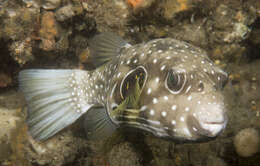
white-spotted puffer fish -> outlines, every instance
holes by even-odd
[[[184,42],[169,38],[157,39],[148,42],[135,45],[131,45],[119,37],[112,33],[100,33],[90,41],[90,49],[92,60],[96,66],[96,70],[52,70],[32,69],[21,71],[19,75],[20,88],[24,94],[28,105],[28,117],[27,121],[30,133],[36,140],[45,140],[52,136],[75,121],[84,114],[85,118],[84,126],[88,134],[96,138],[103,138],[112,134],[118,127],[123,126],[138,128],[161,138],[184,141],[201,141],[216,137],[225,127],[227,122],[226,111],[224,105],[224,101],[221,91],[227,81],[227,74],[213,64],[204,51],[199,48]]]

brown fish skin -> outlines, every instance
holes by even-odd
[[[86,115],[85,120],[85,124],[86,132],[100,138],[110,134],[118,127],[127,125],[131,127],[138,128],[151,133],[157,137],[175,140],[188,141],[197,141],[210,139],[215,137],[223,131],[227,122],[226,110],[224,106],[224,99],[221,91],[227,81],[227,74],[212,63],[205,52],[199,48],[185,42],[169,38],[157,39],[144,43],[138,44],[133,46],[111,33],[107,33],[99,35],[93,39],[93,44],[90,50],[97,68],[91,71],[81,70],[26,70],[21,72],[19,76],[20,86],[25,95],[29,108],[29,117],[27,122],[32,136],[40,140],[47,139],[65,127],[72,123],[82,115]],[[132,108],[129,106],[124,110],[119,113],[115,112],[122,104],[133,92],[137,83],[140,87],[140,97],[138,100],[139,108]]]
[[[224,105],[224,99],[221,93],[221,90],[227,81],[227,74],[215,65],[208,57],[206,52],[197,47],[193,46],[188,43],[169,38],[153,40],[147,43],[135,45],[121,51],[117,58],[111,61],[107,68],[116,68],[106,79],[112,78],[109,86],[114,87],[109,90],[110,97],[107,98],[107,111],[112,112],[114,108],[122,102],[122,85],[129,74],[137,69],[141,68],[146,75],[145,82],[143,86],[140,101],[141,105],[139,117],[125,117],[121,122],[118,117],[111,117],[116,124],[125,124],[152,132],[156,136],[177,139],[198,140],[207,137],[216,137],[225,127],[227,122],[226,111]],[[175,80],[174,85],[168,85],[167,80],[171,72]]]

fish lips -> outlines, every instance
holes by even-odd
[[[199,121],[198,118],[194,117],[193,115],[189,115],[187,121],[188,119],[188,127],[190,132],[196,137],[200,138],[204,138],[206,137],[210,139],[210,138],[214,138],[218,136],[218,135],[222,133],[226,126],[228,120],[226,114],[224,114],[223,117],[223,121]]]

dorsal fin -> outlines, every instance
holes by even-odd
[[[107,62],[118,55],[122,47],[128,47],[132,46],[125,41],[119,36],[111,32],[105,32],[95,36],[90,42],[90,58],[91,63],[93,63],[95,67],[98,67]]]

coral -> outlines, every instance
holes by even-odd
[[[34,56],[32,54],[32,41],[29,37],[24,40],[13,42],[9,47],[9,49],[11,53],[11,55],[16,62],[18,62],[18,64],[23,65],[27,62],[33,60],[34,58]]]
[[[177,13],[185,11],[190,9],[191,7],[191,2],[188,0],[165,0],[165,1],[162,7],[164,11],[164,16],[166,19],[170,19],[174,17]]]
[[[147,8],[156,0],[127,0],[127,3],[132,6],[135,10],[141,8]]]
[[[16,146],[18,148],[12,149],[15,147],[13,146],[16,141],[13,141],[13,134],[17,132],[20,125],[23,121],[20,114],[21,113],[21,109],[12,109],[5,107],[1,107],[0,110],[0,117],[1,119],[0,124],[3,129],[4,127],[4,130],[1,130],[0,133],[0,147],[4,147],[5,148],[0,148],[0,165],[2,160],[7,161],[9,161],[7,160],[13,157],[18,158],[24,153],[20,153],[21,151],[18,152],[20,145]],[[7,100],[7,96],[0,96],[3,97]],[[18,165],[13,163],[13,164],[10,165]]]
[[[121,165],[128,166],[142,166],[141,164],[142,158],[139,156],[142,156],[138,154],[130,143],[126,142],[124,143],[116,145],[109,153],[108,156],[109,165],[114,166],[123,166]]]
[[[42,41],[41,46],[40,46],[43,50],[48,51],[54,50],[55,48],[55,42],[56,44],[55,37],[59,36],[58,35],[58,26],[55,19],[55,14],[52,12],[45,12],[42,16],[41,25],[41,29],[39,31],[39,35]]]
[[[234,139],[234,144],[237,154],[243,157],[247,157],[252,156],[256,153],[259,152],[260,148],[260,138],[259,133],[256,129],[252,128],[247,128],[242,130],[238,133],[237,133]]]
[[[55,9],[59,7],[61,3],[61,0],[46,0],[44,1],[43,2],[42,7],[47,10],[51,10]]]
[[[66,6],[64,6],[58,9],[55,13],[56,19],[59,21],[65,21],[67,19],[71,18],[76,15],[76,14],[73,9],[73,6],[70,4]]]
[[[0,88],[3,88],[8,86],[12,83],[12,79],[10,75],[2,72],[0,72]]]

